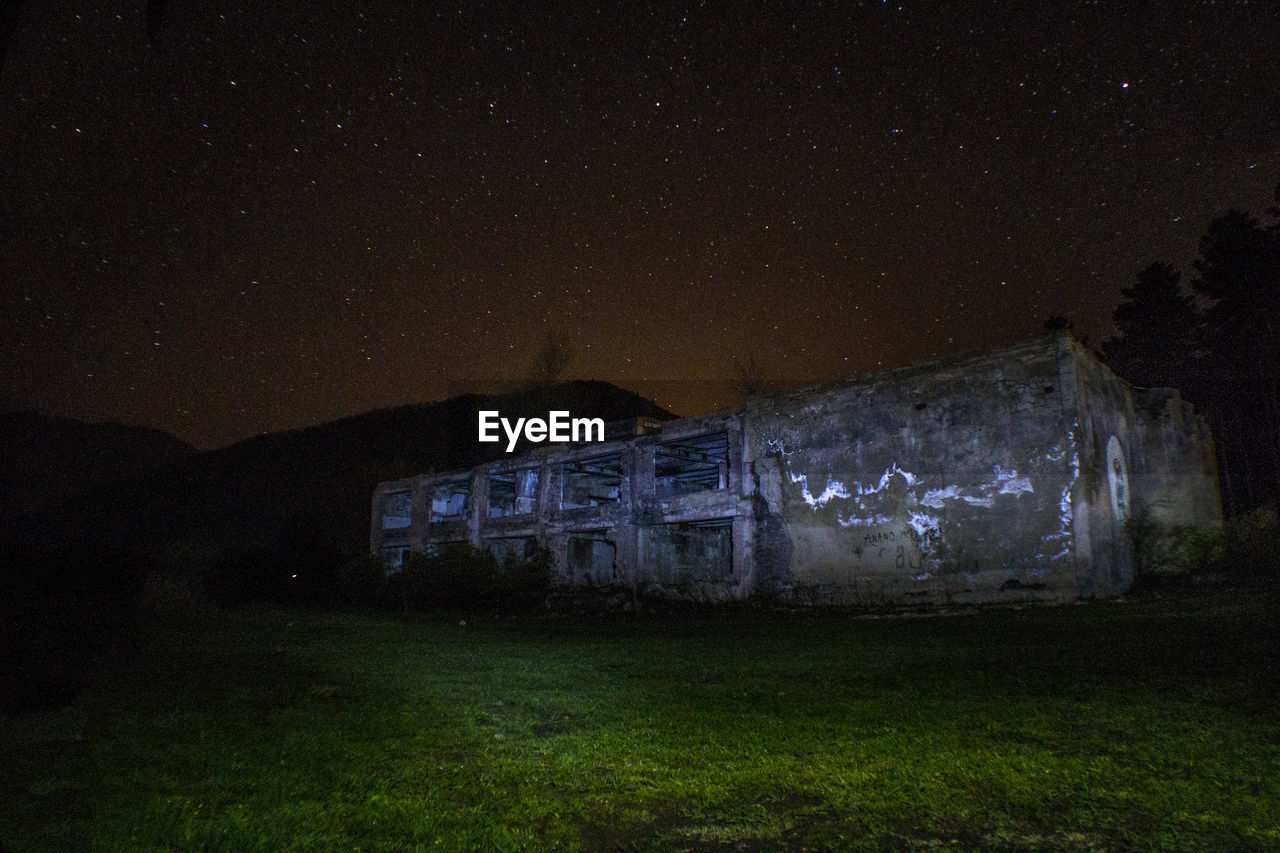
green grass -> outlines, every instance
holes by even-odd
[[[91,687],[66,711],[0,724],[0,840],[13,849],[196,850],[692,850],[739,849],[1280,850],[1280,727],[1275,596],[1255,589],[1142,597],[1122,602],[918,618],[857,619],[835,614],[724,613],[590,621],[385,616],[251,610],[209,615],[179,627],[150,627],[143,657],[123,676]]]

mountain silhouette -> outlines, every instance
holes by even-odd
[[[82,465],[102,473],[105,448],[123,446],[123,436],[84,449],[80,456],[69,454],[55,470],[49,459],[58,431],[52,428],[43,448],[9,464],[13,473],[7,485],[14,493],[41,494],[40,512],[27,521],[25,536],[54,541],[78,540],[127,547],[181,543],[211,549],[318,554],[356,554],[367,548],[371,493],[379,481],[428,472],[462,469],[506,456],[504,442],[483,445],[477,441],[477,412],[495,409],[508,418],[546,416],[549,410],[567,410],[575,417],[599,417],[607,422],[642,417],[669,419],[676,417],[640,395],[605,382],[574,381],[495,395],[464,395],[441,401],[378,410],[298,430],[257,436],[218,450],[201,453],[179,451],[187,446],[173,438],[167,457],[158,452],[166,444],[157,438],[155,464],[143,466],[136,460],[118,477],[85,477],[86,489],[72,489]],[[40,480],[44,471],[56,474],[57,483],[45,484]]]
[[[197,451],[188,444],[160,430],[115,423],[89,423],[26,411],[0,414],[0,514],[16,521],[33,518],[79,493],[108,491],[122,480],[173,461],[194,456]]]

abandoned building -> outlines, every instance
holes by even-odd
[[[1222,522],[1215,457],[1207,427],[1174,390],[1132,388],[1065,334],[965,358],[912,366],[750,399],[744,407],[666,422],[636,422],[628,435],[599,443],[559,444],[468,470],[382,482],[372,497],[371,547],[394,565],[406,554],[460,541],[488,548],[500,557],[541,543],[555,555],[558,584],[571,589],[634,590],[649,595],[709,603],[760,597],[788,603],[904,607],[1116,596],[1133,582],[1131,545],[1123,523],[1138,507],[1162,524],[1204,526]]]

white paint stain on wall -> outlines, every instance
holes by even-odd
[[[1074,435],[1074,430],[1068,432],[1068,440],[1071,450],[1072,481],[1073,483],[1078,479],[1080,470],[1079,465],[1079,458]]]
[[[998,486],[997,494],[1009,494],[1016,495],[1024,493],[1030,493],[1034,491],[1028,477],[1018,477],[1016,468],[1007,472],[1002,471],[1000,466],[995,466],[995,482]]]
[[[810,475],[790,471],[786,461],[788,479],[799,487],[802,498],[815,512],[833,501],[839,501],[834,519],[843,528],[864,531],[873,528],[894,527],[905,540],[914,539],[918,552],[917,560],[935,558],[944,541],[945,513],[936,512],[956,502],[973,507],[993,507],[1001,495],[1017,498],[1036,492],[1031,477],[1021,475],[1017,468],[992,467],[990,477],[983,482],[945,485],[939,488],[926,488],[917,476],[892,462],[874,482],[840,481],[826,473],[822,490],[816,494],[810,488]],[[1073,538],[1073,491],[1081,473],[1074,429],[1067,432],[1066,441],[1035,453],[1029,464],[1036,464],[1037,459],[1060,465],[1069,459],[1070,479],[1059,493],[1058,530],[1040,537],[1048,546],[1041,560],[1054,561],[1070,558]],[[907,488],[904,509],[909,517],[883,515],[879,501],[869,500],[887,489],[899,476]],[[926,580],[932,575],[926,570],[917,576],[917,580]]]
[[[940,510],[950,501],[961,501],[970,506],[993,507],[997,495],[1016,496],[1035,492],[1029,477],[1019,476],[1017,469],[1006,470],[997,465],[993,469],[992,480],[973,486],[948,485],[943,488],[927,489],[923,495],[908,494],[908,503]],[[875,484],[852,483],[848,485],[827,475],[822,491],[815,495],[810,488],[808,475],[788,471],[787,475],[791,482],[799,485],[803,499],[815,512],[833,500],[857,498],[860,505],[862,500],[885,490],[895,476],[900,476],[910,490],[920,483],[912,472],[904,470],[894,462],[886,469]],[[837,515],[838,522],[844,527],[869,525],[882,523],[882,516],[856,516],[851,513],[847,516]]]
[[[837,498],[847,498],[851,495],[841,482],[829,478],[821,494],[814,496],[808,488],[808,477],[804,474],[796,474],[788,472],[791,483],[800,483],[802,499],[816,511],[831,500]]]
[[[972,504],[990,506],[992,502],[969,496],[965,496],[959,486],[952,485],[942,489],[929,489],[920,500],[920,504],[931,508],[940,509],[945,505],[945,501],[960,499]]]
[[[892,523],[893,519],[882,515],[858,516],[851,514],[845,516],[837,511],[836,517],[839,524],[843,527],[851,527],[874,526],[884,525]]]
[[[936,509],[942,508],[948,500],[959,500],[971,506],[993,507],[996,495],[1017,495],[1035,492],[1029,477],[1019,477],[1016,469],[1004,470],[999,465],[993,468],[993,478],[990,482],[968,487],[950,485],[940,489],[927,490],[918,502],[922,505]]]
[[[855,497],[860,498],[875,494],[887,488],[893,476],[901,475],[909,488],[917,484],[917,478],[911,472],[901,469],[896,463],[892,463],[885,471],[874,486],[866,486],[861,483],[853,483],[853,493],[842,482],[832,479],[829,474],[822,492],[815,496],[808,487],[808,475],[789,471],[787,475],[791,482],[800,485],[802,499],[816,511],[831,500]]]
[[[1071,488],[1069,484],[1062,489],[1058,514],[1060,525],[1057,532],[1043,536],[1041,541],[1050,542],[1060,542],[1061,550],[1048,556],[1050,560],[1059,560],[1069,556],[1070,549],[1072,516],[1071,503]]]
[[[942,534],[938,517],[912,510],[908,524],[916,533],[920,550],[923,557],[930,557],[934,554],[936,547],[942,540]],[[918,576],[917,580],[927,579],[927,574]]]
[[[859,483],[859,495],[874,494],[886,488],[894,475],[899,475],[903,477],[908,487],[916,486],[917,478],[911,472],[903,470],[894,462],[885,471],[874,488],[864,488]]]
[[[931,535],[936,535],[940,532],[939,527],[939,520],[935,517],[924,513],[912,511],[908,523],[911,528],[923,539]]]
[[[1069,556],[1072,530],[1073,513],[1072,506],[1072,490],[1079,477],[1079,459],[1074,437],[1074,431],[1069,431],[1067,435],[1069,447],[1071,451],[1071,478],[1061,491],[1059,505],[1059,531],[1042,537],[1042,541],[1049,542],[1061,542],[1061,550],[1049,557],[1050,560],[1059,560]],[[1065,452],[1056,447],[1045,457],[1051,461],[1059,461],[1065,457]],[[1056,458],[1052,453],[1057,452]]]

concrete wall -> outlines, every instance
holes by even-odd
[[[1133,577],[1131,546],[1123,527],[1133,501],[1134,446],[1132,397],[1128,386],[1075,342],[1063,338],[1063,358],[1073,376],[1076,414],[1075,433],[1079,464],[1079,478],[1073,491],[1076,543],[1076,559],[1080,595],[1106,597],[1120,594],[1131,584]]]
[[[777,541],[757,561],[757,571],[769,578],[783,597],[804,602],[874,606],[929,605],[1002,600],[1067,598],[1077,596],[1068,496],[1073,476],[1072,414],[1066,401],[1057,348],[1042,343],[949,365],[932,365],[881,374],[874,379],[753,401],[746,410],[750,451],[765,513],[777,519]]]
[[[1149,511],[1152,520],[1165,525],[1218,526],[1222,520],[1214,446],[1206,424],[1173,389],[1136,389],[1125,383],[1075,341],[1064,337],[1060,343],[1075,379],[1080,478],[1073,494],[1080,595],[1105,597],[1122,594],[1134,580],[1131,544],[1124,525],[1134,512]]]
[[[1219,524],[1222,516],[1217,463],[1212,437],[1205,423],[1174,389],[1134,389],[1133,395],[1136,457],[1133,468],[1135,504],[1147,508],[1154,522],[1169,526],[1201,526]]]
[[[649,426],[649,433],[597,444],[550,447],[468,471],[381,483],[373,501],[371,544],[390,555],[447,541],[468,541],[503,554],[539,541],[554,553],[562,587],[712,602],[760,597],[784,602],[897,608],[1120,595],[1132,581],[1132,561],[1123,521],[1139,502],[1167,523],[1201,525],[1221,522],[1212,445],[1203,422],[1172,392],[1134,391],[1069,337],[1056,337],[953,361],[931,363],[754,399],[741,409]],[[455,506],[466,491],[467,518],[432,518],[432,508]]]

